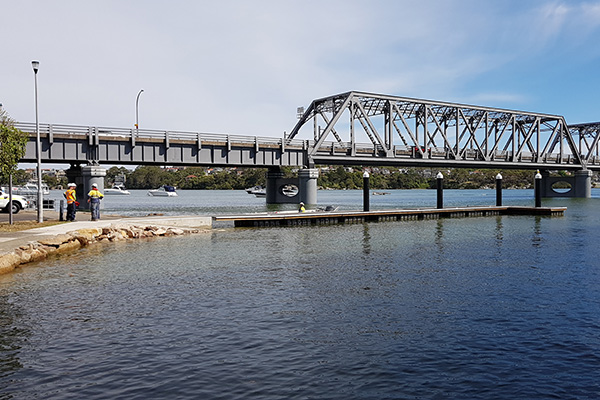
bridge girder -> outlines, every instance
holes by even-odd
[[[414,162],[403,159],[420,159],[421,164],[436,165],[444,162],[449,166],[473,165],[506,168],[510,165],[518,165],[522,168],[575,169],[586,169],[600,163],[598,155],[598,123],[594,131],[593,140],[582,140],[578,145],[563,116],[417,99],[361,92],[348,92],[315,100],[310,104],[286,139],[290,141],[300,138],[304,127],[313,122],[313,140],[308,143],[308,156],[316,162],[341,158],[364,157],[366,153],[371,153],[370,158],[385,158],[390,160],[375,162],[379,164],[410,164]],[[584,153],[582,145],[587,145]]]

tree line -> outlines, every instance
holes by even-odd
[[[169,169],[153,166],[140,166],[132,171],[122,167],[112,167],[107,171],[106,185],[110,186],[116,181],[124,180],[128,189],[145,189],[154,188],[167,184],[175,186],[180,189],[223,190],[238,190],[259,185],[265,185],[267,169],[261,168],[229,169],[217,169],[196,167],[181,169]],[[435,188],[437,171],[427,168],[401,168],[388,167],[384,168],[368,168],[370,175],[370,188],[375,189],[420,189]],[[476,169],[448,169],[443,171],[445,187],[451,189],[474,189],[494,187],[498,170]],[[360,189],[363,185],[363,168],[336,167],[321,168],[317,184],[320,188],[339,189]],[[521,170],[502,170],[503,186],[509,188],[533,188],[534,172]],[[288,167],[281,168],[286,178],[296,176],[296,170]]]
[[[140,166],[133,170],[122,167],[112,167],[108,169],[105,179],[105,187],[110,187],[116,182],[123,182],[128,189],[151,189],[166,185],[172,185],[184,190],[239,190],[266,184],[266,168],[218,169],[199,167],[189,167],[184,169],[164,168],[153,166]],[[367,168],[370,175],[370,187],[375,190],[396,189],[422,189],[435,188],[438,170],[427,168],[387,168]],[[498,170],[478,169],[447,169],[442,171],[444,178],[444,187],[450,189],[477,189],[494,187]],[[320,188],[335,189],[361,189],[363,185],[363,168],[338,167],[321,168],[317,184]],[[504,188],[533,188],[534,172],[524,170],[501,170]],[[43,175],[43,181],[51,188],[65,188],[68,182],[66,177]],[[13,175],[13,185],[21,185],[32,179],[32,175],[23,170],[14,170]],[[283,167],[284,177],[297,177],[295,168]],[[1,185],[7,185],[7,179],[0,178]]]

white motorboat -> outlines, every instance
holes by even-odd
[[[161,197],[174,197],[178,196],[176,189],[174,186],[167,185],[163,185],[157,189],[154,189],[148,190],[147,194],[150,196]]]
[[[253,194],[257,197],[266,197],[266,188],[260,185],[258,185],[251,188],[246,189],[246,192],[249,194]]]
[[[104,190],[104,194],[107,195],[130,195],[131,193],[127,190],[125,188],[122,184],[114,184],[112,188],[106,189]]]
[[[36,182],[29,182],[22,186],[12,186],[12,193],[23,196],[33,196],[37,195],[38,191],[38,187]],[[50,194],[50,191],[48,185],[42,182],[42,194],[46,196]]]

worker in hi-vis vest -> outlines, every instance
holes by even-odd
[[[88,202],[91,206],[91,221],[95,221],[100,219],[100,200],[104,197],[102,193],[98,190],[97,184],[92,184],[92,190],[89,191],[88,196]]]
[[[67,208],[66,217],[67,221],[75,221],[76,215],[76,208],[78,204],[76,200],[76,183],[69,183],[68,185],[69,189],[63,194],[67,202]]]

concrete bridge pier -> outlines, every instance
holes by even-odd
[[[85,196],[83,199],[85,200],[86,208],[90,209],[90,205],[87,202],[87,193],[92,189],[92,185],[96,184],[99,191],[104,194],[104,178],[106,175],[106,168],[96,165],[88,165],[83,167],[82,166],[83,183],[83,187]],[[100,208],[103,209],[103,202],[100,203]]]
[[[266,176],[266,204],[280,204],[279,200],[278,191],[279,186],[281,181],[283,181],[284,174],[279,167],[273,167],[268,169]]]
[[[77,185],[76,190],[77,201],[81,204],[77,209],[89,209],[90,207],[87,201],[87,193],[91,190],[92,184],[96,184],[100,192],[104,193],[104,178],[106,175],[106,168],[96,165],[87,165],[82,167],[78,164],[72,164],[69,169],[66,170],[66,175],[69,183],[72,182]],[[101,208],[103,208],[103,204],[101,201]]]
[[[300,201],[308,205],[317,205],[317,189],[318,169],[308,168],[299,170],[299,183],[298,185],[300,197]]]
[[[86,205],[84,200],[87,193],[84,190],[83,180],[82,169],[81,165],[77,164],[71,164],[70,168],[65,171],[66,176],[69,183],[76,183],[76,196],[77,200],[80,204],[79,209],[85,209]],[[68,188],[64,188],[65,190]]]
[[[592,171],[588,170],[580,170],[575,172],[573,176],[563,177],[551,177],[547,170],[541,171],[542,179],[541,196],[546,198],[561,197],[591,198],[591,185]],[[568,190],[559,192],[553,189],[553,185],[558,182],[567,182],[572,187]]]
[[[284,178],[284,174],[279,167],[272,167],[268,169],[266,177],[266,204],[298,204],[303,201],[306,205],[317,205],[317,187],[318,169],[303,169],[299,171],[297,178]]]

